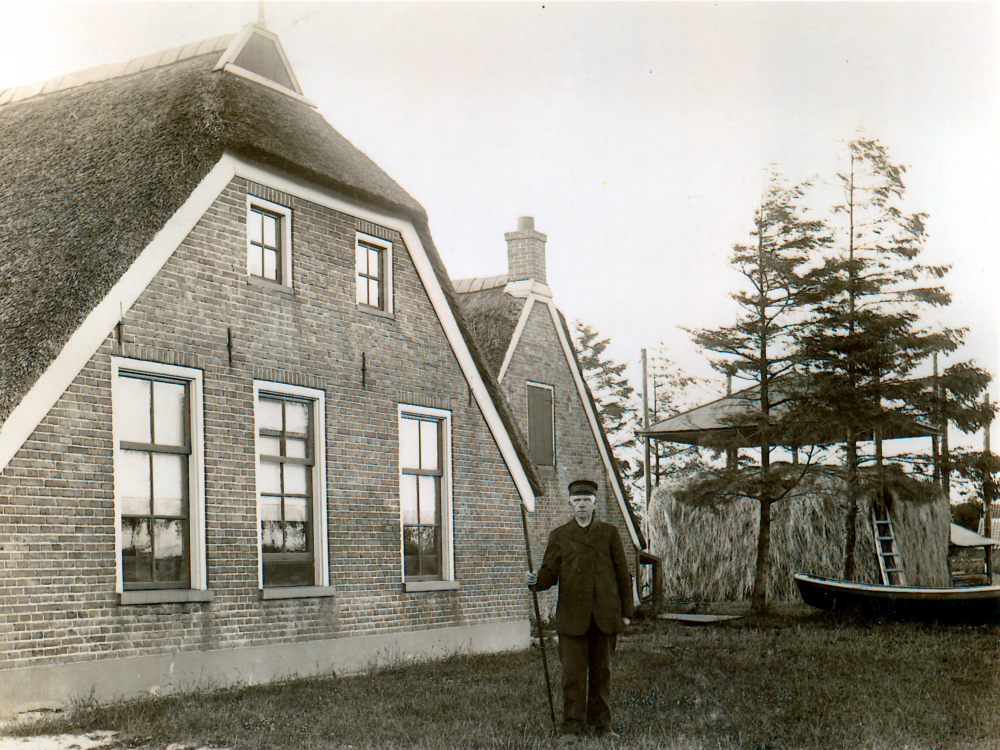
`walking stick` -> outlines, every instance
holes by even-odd
[[[545,678],[553,730],[557,730],[552,691],[545,647],[545,641],[540,614],[537,592],[534,585],[530,587],[533,600],[536,624],[538,631]],[[526,550],[527,561],[529,570],[533,572],[533,566],[531,554],[527,518],[524,504],[520,503],[521,516]]]

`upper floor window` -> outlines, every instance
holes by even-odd
[[[358,304],[385,312],[391,312],[391,287],[392,243],[372,236],[358,233],[356,243],[356,300]]]
[[[291,287],[291,211],[287,207],[249,195],[247,201],[247,272],[250,277],[261,279],[287,287]]]
[[[451,511],[448,469],[450,462],[450,415],[446,411],[416,407],[400,407],[399,439],[400,449],[400,495],[404,580],[409,581],[452,580],[451,546]]]
[[[201,455],[201,372],[192,369],[114,358],[113,363],[113,416],[116,513],[119,518],[119,590],[205,588],[205,566]]]
[[[553,390],[552,386],[534,383],[527,383],[527,390],[528,434],[529,452],[532,459],[538,466],[553,466],[555,449],[554,443],[555,431],[554,425]]]
[[[327,580],[324,487],[322,468],[322,392],[288,385],[255,383],[256,397],[258,511],[260,538],[260,568],[262,587],[324,586]]]

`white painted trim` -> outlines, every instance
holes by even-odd
[[[287,174],[226,154],[233,161],[237,176],[289,193],[322,206],[351,215],[399,232],[407,249],[442,327],[511,475],[526,510],[533,511],[535,498],[528,476],[520,462],[520,458],[465,342],[444,292],[439,283],[431,262],[415,228],[409,220],[375,211],[370,208],[348,203],[333,193],[301,182]]]
[[[356,232],[355,253],[357,258],[357,245],[362,242],[379,247],[384,251],[384,279],[383,292],[385,296],[385,305],[384,309],[357,302],[357,293],[354,300],[364,308],[390,315],[394,313],[393,273],[394,259],[392,242],[359,231]],[[357,260],[355,261],[355,283],[357,286]]]
[[[526,302],[522,308],[522,312],[517,323],[498,375],[498,382],[502,383],[504,377],[516,350],[530,315],[534,302],[534,297],[529,296]]]
[[[556,308],[551,300],[540,299],[548,308],[558,337],[561,343],[565,357],[572,373],[577,390],[590,424],[595,441],[605,466],[606,475],[613,490],[629,532],[633,545],[637,548],[641,548],[638,535],[627,507],[627,502],[615,477],[613,461],[607,450],[601,435],[600,423],[588,397],[582,374],[578,368],[571,344],[567,339]]]
[[[292,231],[293,212],[290,207],[260,198],[248,193],[246,197],[246,216],[244,225],[246,237],[246,272],[248,277],[257,278],[274,283],[292,290],[293,286],[292,254],[293,256]],[[276,282],[265,277],[252,274],[250,268],[250,261],[251,245],[249,227],[250,215],[252,208],[258,208],[265,212],[275,214],[281,217],[279,223],[281,234],[281,270],[282,282]]]
[[[191,451],[189,469],[189,502],[188,506],[191,590],[207,590],[204,443],[203,408],[203,372],[197,369],[118,357],[111,357],[113,459],[115,470],[121,465],[119,441],[121,413],[114,405],[119,402],[119,373],[123,370],[152,375],[163,375],[188,381],[190,388],[190,400],[189,407]],[[121,552],[121,501],[118,494],[119,482],[115,481],[116,592],[124,594]]]
[[[224,156],[195,189],[177,212],[170,218],[100,303],[89,314],[70,338],[59,355],[50,364],[0,428],[0,472],[2,472],[122,318],[235,175],[235,161]]]
[[[257,405],[261,392],[281,396],[286,395],[312,401],[314,438],[313,495],[313,509],[314,587],[329,587],[329,541],[327,531],[327,479],[325,463],[326,448],[325,441],[327,426],[324,391],[316,389],[262,380],[253,380],[254,419],[255,478],[260,478],[260,462],[258,412]],[[255,480],[258,588],[266,591],[263,581],[263,571],[259,485]]]
[[[244,76],[287,94],[294,95],[311,106],[315,106],[302,95],[302,90],[278,36],[274,33],[260,26],[251,23],[246,25],[234,38],[222,55],[213,70],[217,71],[223,69],[238,75]],[[261,77],[236,65],[235,61],[250,37],[254,34],[258,34],[272,40],[293,85],[292,90],[277,83]]]
[[[399,434],[401,420],[406,416],[427,417],[440,421],[442,428],[442,443],[445,454],[442,458],[441,518],[442,528],[442,581],[455,581],[454,556],[454,531],[452,478],[453,464],[452,427],[452,413],[446,410],[402,404],[398,404],[397,413],[397,445],[401,445]],[[399,548],[401,581],[405,584],[405,563],[403,549],[402,512],[400,503],[399,511],[400,527]],[[398,486],[402,485],[403,468],[400,460],[398,467]]]
[[[547,284],[531,279],[507,282],[503,292],[517,298],[526,298],[532,295],[550,300],[553,296],[550,288]]]

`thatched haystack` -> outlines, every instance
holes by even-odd
[[[757,544],[759,504],[749,499],[714,508],[696,507],[678,502],[674,494],[696,476],[690,475],[661,484],[654,494],[650,506],[649,540],[652,552],[663,559],[664,597],[669,601],[747,601],[752,593]],[[772,506],[770,568],[766,596],[769,602],[799,601],[792,574],[800,572],[833,577],[842,576],[845,538],[846,496],[841,482],[824,475],[805,480],[792,496]],[[947,555],[950,515],[944,496],[935,488],[898,474],[889,483],[887,498],[908,585],[948,585]],[[856,580],[877,583],[880,579],[870,521],[873,496],[867,493],[861,500],[857,517]]]

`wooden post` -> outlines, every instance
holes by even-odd
[[[738,466],[738,447],[731,446],[726,448],[726,469],[736,469]],[[732,397],[732,380],[734,372],[734,368],[730,364],[727,368],[726,384],[727,386],[727,397]]]
[[[991,455],[990,436],[990,421],[987,421],[984,430],[984,461],[982,485],[983,489],[984,517],[984,535],[992,539],[992,508],[993,496],[992,477],[990,473],[989,460]],[[985,550],[986,560],[987,583],[992,585],[992,546],[986,546]],[[984,397],[984,403],[989,410],[990,398],[988,392]]]
[[[652,489],[651,478],[650,453],[650,436],[644,435],[645,503],[646,511],[644,515],[648,539],[648,515]],[[643,405],[643,425],[645,431],[649,429],[649,419],[647,363],[647,354],[646,349],[641,349],[641,356],[642,375],[643,383],[642,391]]]

